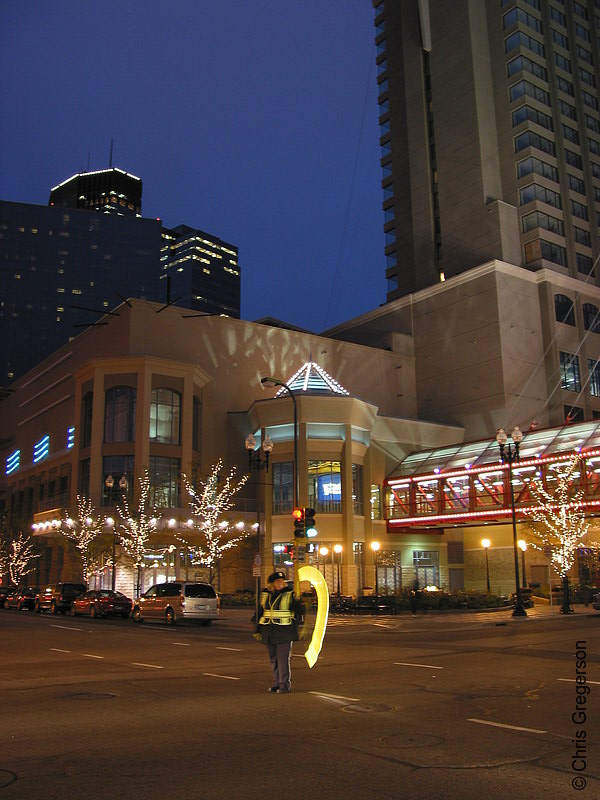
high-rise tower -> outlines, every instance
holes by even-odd
[[[125,216],[141,216],[142,180],[118,168],[110,168],[97,171],[76,174],[51,189],[48,205],[59,207],[93,210],[103,213]]]
[[[594,263],[600,253],[600,152],[599,73],[600,0],[455,0],[374,0],[383,178],[388,301],[421,289],[495,258],[535,271],[544,267],[572,277],[597,282]]]

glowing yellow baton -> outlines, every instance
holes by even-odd
[[[327,624],[329,605],[329,596],[327,584],[321,572],[314,567],[308,566],[301,566],[298,570],[298,577],[299,581],[308,581],[314,586],[317,596],[317,612],[315,624],[311,641],[305,655],[309,668],[313,667],[317,661],[322,645]]]

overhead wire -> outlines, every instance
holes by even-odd
[[[361,118],[359,134],[352,174],[352,176],[345,213],[341,237],[331,283],[329,298],[325,314],[323,329],[327,328],[331,313],[334,294],[347,234],[354,190],[363,135],[372,74],[373,64],[376,61],[371,52],[369,60],[369,65]]]

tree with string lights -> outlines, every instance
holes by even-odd
[[[131,512],[126,496],[122,497],[121,503],[116,506],[117,519],[117,533],[120,543],[136,570],[136,597],[139,596],[142,583],[142,576],[145,563],[145,557],[149,550],[148,544],[150,537],[156,530],[157,522],[154,509],[150,503],[150,480],[148,470],[145,470],[143,477],[139,477],[140,487],[140,494],[137,509]]]
[[[533,519],[530,525],[533,534],[531,544],[537,549],[550,553],[551,562],[563,581],[563,596],[561,613],[572,613],[569,595],[569,581],[568,574],[574,563],[576,551],[580,547],[589,527],[582,507],[584,495],[583,491],[577,488],[576,480],[582,457],[576,452],[566,461],[552,466],[556,473],[554,486],[548,487],[548,477],[544,483],[538,474],[528,482],[532,496],[537,502],[530,512]]]
[[[215,572],[224,553],[237,545],[249,535],[250,531],[241,530],[224,517],[234,506],[233,498],[248,480],[248,474],[235,481],[236,471],[234,466],[225,478],[220,475],[224,463],[220,459],[212,468],[206,480],[199,479],[194,486],[184,474],[183,481],[189,497],[188,503],[192,514],[191,527],[199,536],[199,542],[191,542],[183,537],[177,537],[188,550],[192,564],[202,565],[209,569],[210,582],[213,583]]]
[[[73,542],[79,554],[81,560],[83,581],[87,584],[89,579],[90,569],[94,564],[94,554],[95,546],[104,531],[104,520],[97,514],[91,501],[84,496],[77,495],[77,519],[72,519],[67,513],[62,521],[61,532],[66,538]]]
[[[31,537],[20,532],[11,542],[8,547],[8,553],[4,555],[5,561],[5,566],[3,569],[7,568],[11,583],[18,586],[24,576],[34,571],[33,560],[39,557],[39,553],[35,553],[35,545]]]

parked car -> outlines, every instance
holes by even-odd
[[[91,590],[79,596],[72,601],[70,611],[72,616],[79,614],[87,614],[92,618],[109,615],[119,615],[126,619],[129,615],[132,607],[132,600],[120,592],[106,589],[100,590]]]
[[[36,588],[30,587],[23,587],[15,589],[6,596],[6,608],[15,608],[19,611],[24,609],[31,610],[35,609]]]
[[[592,605],[594,609],[599,610],[600,610],[600,593],[598,593],[593,596],[592,601]]]
[[[213,586],[205,583],[178,581],[153,585],[133,603],[132,617],[135,622],[142,622],[146,619],[154,619],[163,620],[170,624],[174,624],[179,620],[198,620],[204,625],[210,625],[213,620],[218,618],[220,611],[220,601]]]
[[[74,599],[85,592],[87,588],[84,584],[76,583],[59,583],[46,586],[36,594],[35,603],[35,611],[39,613],[43,610],[49,610],[52,614],[60,613],[64,613],[69,610]]]
[[[15,587],[10,585],[0,585],[0,607],[5,607],[7,597],[9,593],[13,592]]]

